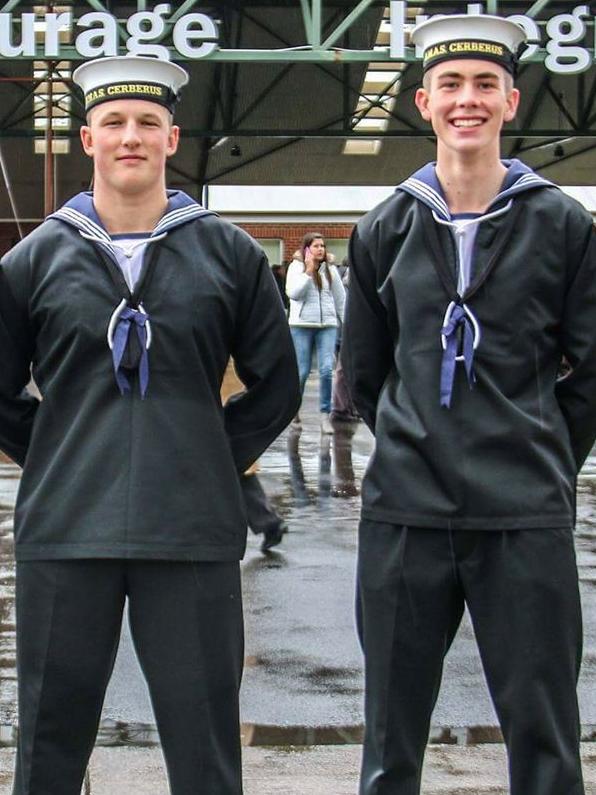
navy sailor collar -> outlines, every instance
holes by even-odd
[[[112,239],[103,225],[96,211],[93,201],[93,193],[89,190],[76,195],[58,210],[50,215],[47,219],[55,219],[65,222],[78,229],[85,238],[111,249]],[[217,215],[212,211],[204,208],[184,192],[176,190],[167,190],[168,203],[165,213],[152,231],[148,239],[163,237],[172,229],[197,218],[208,215]]]
[[[426,205],[443,220],[448,221],[452,220],[441,186],[436,174],[436,163],[432,162],[427,164],[397,186],[396,191],[405,191]],[[500,161],[508,169],[500,191],[486,210],[487,214],[500,207],[505,202],[521,192],[533,189],[547,187],[558,187],[551,182],[541,177],[518,159]]]

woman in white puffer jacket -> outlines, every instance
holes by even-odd
[[[286,292],[290,300],[289,325],[295,346],[302,392],[311,369],[313,352],[316,346],[319,375],[321,428],[324,433],[333,433],[329,418],[331,406],[332,378],[338,323],[343,320],[345,291],[336,267],[328,262],[324,238],[320,233],[312,232],[304,236],[300,250],[301,256],[294,259],[288,267],[286,278]],[[297,416],[295,423],[300,421]]]

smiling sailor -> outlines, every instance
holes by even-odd
[[[350,243],[350,287],[343,341],[343,360],[356,406],[376,437],[376,446],[363,484],[358,567],[358,625],[366,663],[366,722],[360,795],[415,795],[419,792],[422,763],[444,658],[468,605],[487,679],[509,753],[511,795],[583,795],[576,686],[581,656],[581,619],[573,536],[576,475],[596,439],[596,256],[592,218],[581,206],[518,160],[500,159],[500,131],[515,115],[521,97],[513,82],[524,33],[514,22],[489,15],[434,17],[415,28],[411,39],[423,50],[423,83],[414,100],[423,119],[431,123],[437,140],[437,158],[400,184],[393,195],[358,222]],[[559,378],[564,359],[570,372]]]
[[[165,190],[166,159],[176,152],[180,133],[171,116],[187,74],[178,65],[152,59],[128,56],[102,59],[84,64],[72,75],[86,96],[87,124],[80,129],[84,151],[93,159],[93,191],[77,194],[3,258],[0,268],[0,447],[24,468],[15,517],[19,733],[14,795],[79,795],[118,644],[123,608],[127,599],[131,632],[149,688],[173,794],[241,795],[238,693],[244,658],[239,562],[245,550],[246,522],[238,478],[293,418],[300,400],[295,355],[279,294],[262,250],[243,231],[208,212],[183,192]],[[247,390],[222,408],[218,390],[230,355]],[[39,402],[25,394],[31,368],[44,400]]]

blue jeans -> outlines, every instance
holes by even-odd
[[[331,413],[332,378],[337,327],[312,328],[308,327],[291,326],[290,329],[295,348],[298,365],[301,391],[303,393],[305,384],[311,370],[313,350],[316,345],[320,387],[319,403],[321,412]]]

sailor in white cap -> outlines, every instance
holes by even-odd
[[[0,264],[0,448],[24,467],[15,520],[17,644],[19,688],[19,735],[14,795],[79,795],[100,718],[103,699],[117,650],[124,604],[128,601],[130,630],[149,689],[173,795],[242,795],[238,699],[243,662],[243,634],[239,563],[246,545],[246,517],[238,479],[295,415],[300,399],[295,354],[280,297],[263,252],[246,233],[206,210],[182,191],[165,189],[166,161],[176,150],[180,133],[171,116],[187,72],[174,64],[128,56],[88,62],[73,73],[85,95],[88,123],[80,130],[84,150],[93,160],[93,191],[78,194],[7,254]],[[222,407],[219,388],[230,356],[246,389]],[[40,403],[23,393],[31,368],[43,398]]]
[[[511,795],[583,795],[576,686],[582,647],[581,617],[573,539],[576,475],[596,440],[596,255],[592,217],[578,204],[518,160],[500,159],[500,131],[515,116],[520,97],[513,80],[524,33],[514,22],[489,15],[434,17],[414,29],[411,40],[423,50],[424,78],[414,100],[423,118],[431,123],[437,140],[437,158],[400,184],[393,195],[358,222],[350,243],[350,288],[343,339],[343,361],[356,407],[376,436],[376,446],[363,483],[358,565],[358,626],[366,662],[365,731],[360,795],[418,795],[432,711],[439,691],[443,661],[468,606],[490,690],[509,753]],[[560,379],[562,361],[569,363],[569,373]]]

